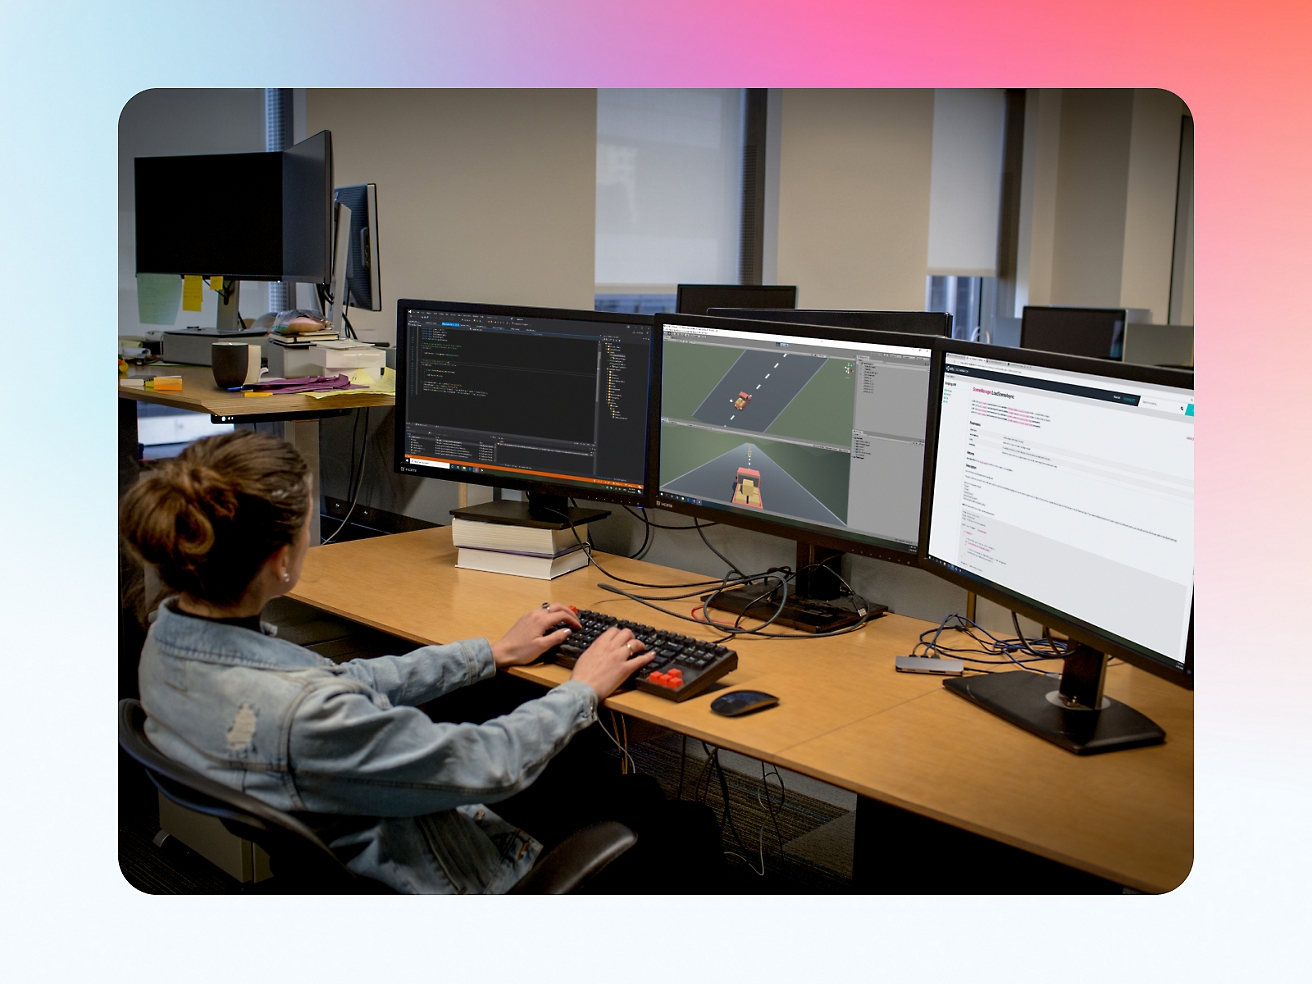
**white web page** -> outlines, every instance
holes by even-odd
[[[981,369],[1013,378],[1004,380],[945,373],[928,550],[932,556],[1176,661],[1184,660],[1193,589],[1193,426],[1192,393],[1099,377],[1081,376],[949,356],[947,366]],[[1047,379],[1138,397],[1138,406],[1036,388],[1033,382]]]

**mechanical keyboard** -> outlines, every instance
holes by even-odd
[[[571,669],[583,651],[604,632],[615,626],[628,629],[657,655],[628,680],[639,690],[669,700],[680,702],[704,692],[712,683],[737,668],[738,661],[736,652],[723,646],[593,611],[579,610],[577,615],[582,625],[566,642],[548,651],[543,657]],[[568,627],[564,622],[548,631]]]

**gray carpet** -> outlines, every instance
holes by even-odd
[[[714,768],[693,756],[695,740],[689,739],[687,760],[682,763],[683,783],[679,785],[683,744],[682,735],[672,734],[629,747],[638,771],[655,776],[669,798],[695,799],[707,803],[723,823],[723,843],[733,876],[733,890],[748,894],[826,894],[851,892],[852,839],[843,837],[843,818],[855,816],[823,801],[781,788],[776,774],[767,768],[767,779],[728,769],[723,770],[729,793],[729,817],[726,821],[721,784]],[[835,820],[840,826],[821,833]],[[799,838],[811,837],[798,847]],[[767,806],[766,782],[770,792]]]

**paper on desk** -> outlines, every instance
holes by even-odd
[[[381,378],[377,375],[377,370],[365,369],[353,370],[348,377],[351,384],[358,386],[366,386],[367,390],[354,389],[350,390],[343,389],[315,392],[306,394],[317,400],[343,394],[360,394],[364,392],[395,396],[396,372],[389,368],[384,368]]]
[[[182,281],[177,275],[137,273],[137,285],[139,320],[143,324],[167,325],[172,326],[176,322],[182,293]]]
[[[197,312],[202,311],[203,289],[203,282],[200,276],[187,275],[183,279],[183,310]]]

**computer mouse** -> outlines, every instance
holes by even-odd
[[[764,692],[752,690],[737,690],[725,694],[714,700],[711,704],[712,711],[723,716],[738,716],[754,712],[774,706],[779,703],[779,698]]]

